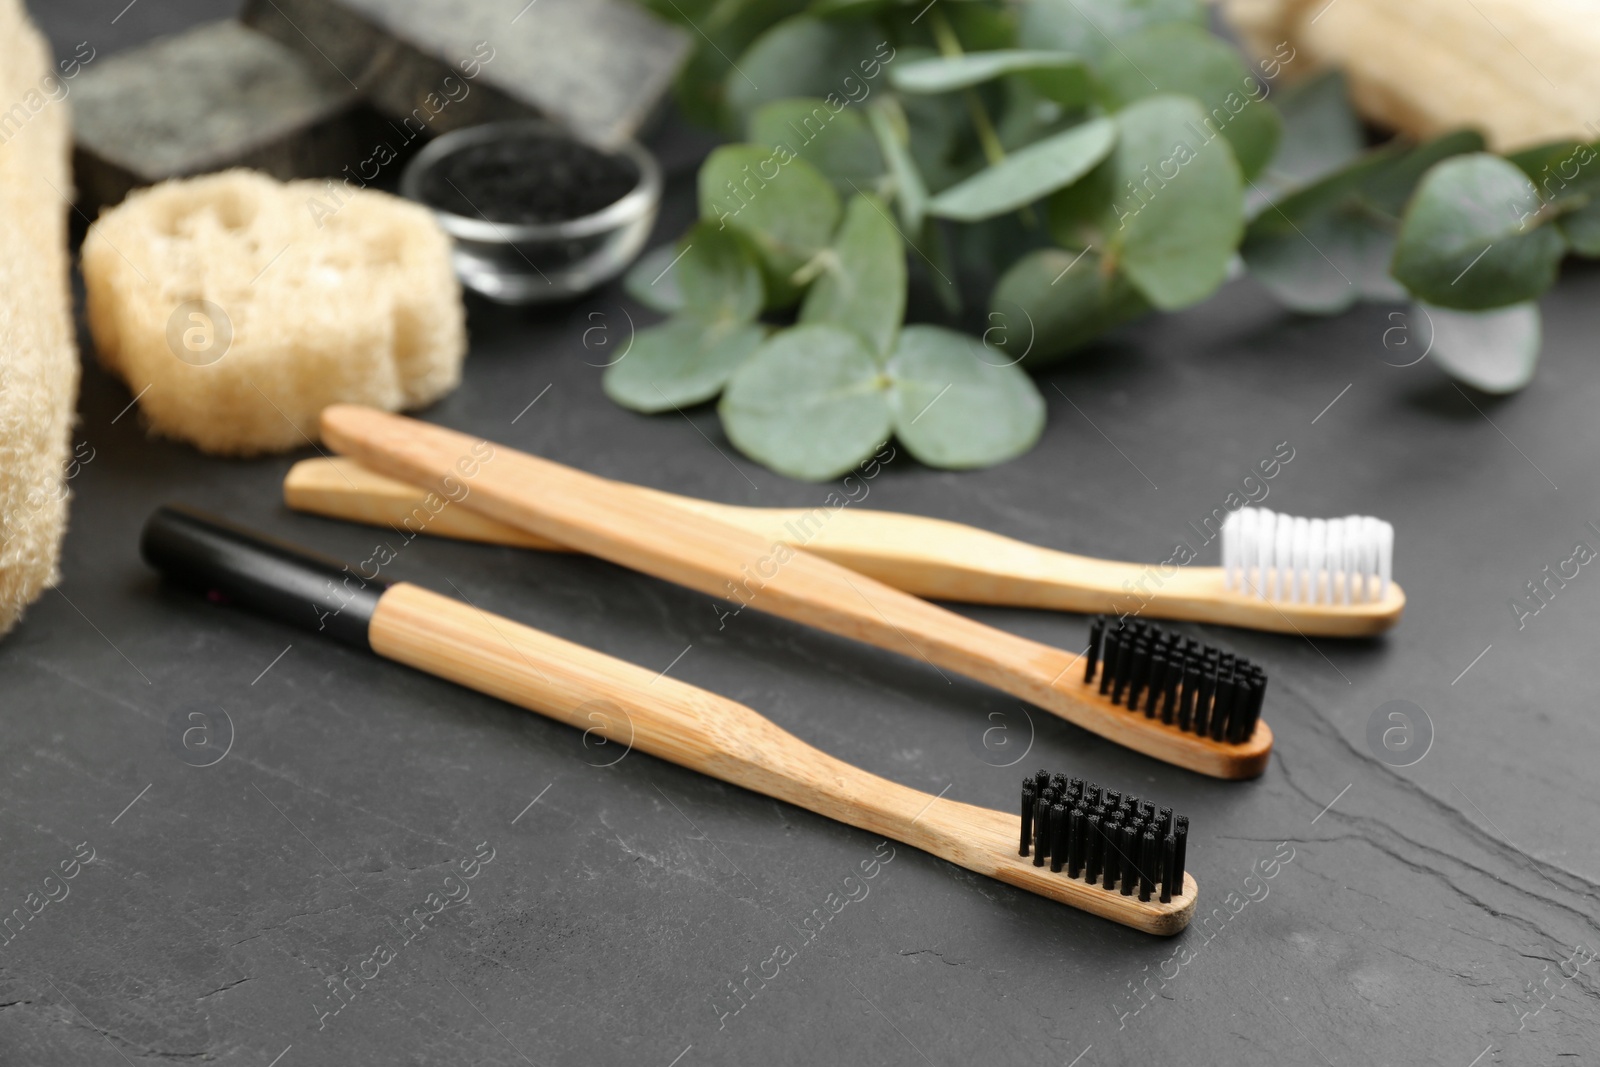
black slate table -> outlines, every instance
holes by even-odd
[[[1171,941],[1142,935],[614,745],[389,663],[163,589],[135,552],[138,525],[158,502],[184,500],[352,560],[368,556],[381,532],[287,512],[278,485],[294,456],[233,463],[146,436],[124,389],[87,360],[76,439],[93,454],[76,479],[61,582],[1,645],[0,914],[22,906],[64,862],[77,877],[0,950],[0,1063],[23,1064],[789,1064],[1582,1064],[1599,1062],[1595,674],[1600,578],[1584,565],[1532,615],[1510,606],[1583,544],[1600,548],[1600,377],[1593,348],[1600,274],[1572,268],[1543,304],[1548,338],[1537,381],[1507,401],[1461,391],[1417,353],[1422,325],[1378,307],[1319,322],[1287,317],[1247,281],[1041,377],[1051,421],[1031,454],[987,473],[938,473],[901,457],[870,482],[868,506],[938,515],[1094,555],[1160,561],[1276,450],[1292,449],[1264,503],[1300,515],[1375,514],[1395,522],[1407,618],[1384,640],[1345,642],[1184,627],[1266,665],[1277,754],[1257,782],[1215,782],[1139,757],[974,683],[748,611],[726,622],[711,599],[594,560],[422,539],[405,547],[393,573],[751,704],[802,738],[890,778],[965,801],[1009,807],[1022,773],[1044,765],[1117,783],[1190,812],[1203,919]],[[707,409],[647,419],[603,399],[598,367],[644,313],[613,289],[568,307],[526,314],[473,304],[466,384],[424,416],[605,475],[742,504],[817,504],[831,488],[787,481],[739,457]],[[87,37],[108,51],[214,12],[212,5],[145,0],[135,6],[82,2],[35,6],[60,51]],[[1069,647],[1085,639],[1081,617],[963,608],[1000,627]],[[683,225],[698,144],[677,131],[661,143],[676,174],[659,240]],[[465,890],[471,895],[415,934],[402,917]],[[1403,759],[1368,738],[1374,716],[1413,746]]]

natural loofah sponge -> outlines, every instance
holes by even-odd
[[[392,410],[426,405],[458,385],[466,343],[460,288],[452,270],[450,241],[426,209],[383,193],[354,189],[329,181],[280,182],[250,171],[235,170],[199,178],[170,181],[133,194],[92,225],[81,252],[90,326],[101,362],[124,380],[153,429],[215,453],[242,455],[289,450],[317,439],[319,411],[328,404],[350,401]]]
[[[69,164],[69,118],[59,79],[42,38],[25,18],[20,0],[0,0],[0,109],[0,149],[0,635],[10,629],[25,607],[57,579],[57,560],[67,514],[66,468],[79,367],[71,325],[66,220],[71,192]]]

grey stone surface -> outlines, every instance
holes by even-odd
[[[352,158],[353,146],[372,141],[359,135],[372,127],[356,93],[330,69],[233,20],[209,23],[87,65],[73,86],[72,101],[77,152],[75,169],[81,202],[88,206],[118,202],[131,188],[173,177],[182,177],[237,165],[254,167],[283,179],[334,174]]]
[[[749,703],[810,742],[896,780],[971,802],[1008,805],[1021,769],[1058,766],[1161,797],[1195,818],[1191,860],[1211,922],[1157,941],[901,849],[866,882],[878,839],[643,756],[585,746],[579,732],[374,658],[163,589],[136,556],[137,527],[158,502],[188,501],[351,560],[367,558],[381,532],[285,512],[277,486],[295,456],[231,463],[144,436],[123,388],[90,364],[80,404],[82,453],[61,584],[0,647],[0,916],[26,903],[85,841],[95,856],[0,952],[0,1063],[45,1067],[130,1064],[668,1064],[1391,1065],[1589,1064],[1595,1062],[1600,838],[1596,838],[1594,633],[1600,625],[1600,580],[1586,564],[1520,629],[1508,602],[1600,525],[1600,382],[1592,352],[1600,272],[1575,265],[1544,301],[1547,347],[1534,385],[1509,401],[1461,393],[1423,358],[1426,324],[1373,307],[1327,321],[1288,317],[1246,281],[1040,378],[1051,420],[1036,450],[989,473],[942,473],[894,460],[861,503],[980,523],[1015,536],[1107,557],[1159,560],[1284,440],[1295,450],[1264,503],[1297,514],[1377,513],[1398,526],[1397,574],[1412,598],[1405,621],[1386,639],[1351,643],[1186,626],[1267,666],[1277,753],[1260,781],[1218,783],[1144,759],[980,686],[747,611],[721,628],[710,599],[592,560],[422,539],[404,547],[392,573]],[[607,475],[744,504],[814,504],[831,488],[792,483],[738,457],[709,410],[641,418],[606,402],[598,378],[645,313],[614,289],[570,307],[529,314],[474,304],[466,384],[425,416]],[[1432,719],[1432,748],[1409,768],[1381,763],[1366,742],[1371,715],[1391,700],[1412,700]],[[1004,628],[1072,648],[1086,633],[1080,617],[964,608]],[[408,943],[400,917],[445,890],[449,873],[472,894]],[[337,1016],[327,982],[360,970],[380,943],[395,954]],[[693,182],[678,174],[657,239],[676,236],[693,210]],[[182,731],[201,724],[220,751],[226,710],[233,746],[213,767]],[[486,840],[496,856],[468,883],[458,865]],[[766,970],[742,1011],[727,987]],[[83,27],[44,21],[69,52]],[[796,956],[772,973],[778,943]],[[828,895],[859,897],[832,915]]]
[[[684,33],[629,0],[529,0],[523,3],[475,0],[444,4],[431,0],[249,0],[243,16],[248,22],[331,67],[395,119],[415,116],[438,132],[501,118],[536,114],[551,118],[602,145],[611,146],[632,137],[657,110],[692,44]],[[461,100],[446,79],[461,85],[463,72],[470,74]]]

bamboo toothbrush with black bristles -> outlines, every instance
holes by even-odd
[[[702,773],[928,852],[959,866],[1148,933],[1168,936],[1183,930],[1194,913],[1198,885],[1186,871],[1187,820],[1170,810],[1078,779],[1042,772],[1025,780],[1018,808],[1009,813],[958,802],[898,784],[825,754],[744,705],[410,584],[364,580],[340,563],[188,508],[162,507],[148,519],[141,541],[142,557],[172,582],[416,668]],[[598,728],[588,714],[598,700],[608,706],[608,722]]]
[[[465,507],[541,537],[713,596],[734,597],[759,610],[932,664],[1004,691],[1124,746],[1187,769],[1225,779],[1253,778],[1265,770],[1273,734],[1260,715],[1266,677],[1246,662],[1141,622],[1102,632],[1086,654],[1055,648],[984,625],[800,549],[599,477],[444,428],[368,408],[335,404],[321,414],[324,442],[377,471],[413,484],[433,486]]]
[[[874,510],[861,505],[801,508],[759,508],[718,503],[615,481],[614,485],[709,516],[772,540],[800,547],[911,594],[933,599],[1087,613],[1124,614],[1225,625],[1308,636],[1361,637],[1382,633],[1399,622],[1406,596],[1391,575],[1393,527],[1368,515],[1309,520],[1245,507],[1205,526],[1206,537],[1220,541],[1221,566],[1137,563],[1102,560],[1033,545],[972,526],[924,516]],[[348,456],[299,461],[284,477],[285,503],[298,510],[438,536],[553,551],[571,551],[551,540],[466,509],[429,507],[429,490],[378,474]]]

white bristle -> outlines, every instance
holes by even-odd
[[[1226,587],[1263,598],[1297,602],[1343,604],[1382,601],[1387,597],[1392,576],[1394,531],[1391,524],[1367,515],[1324,520],[1278,515],[1265,508],[1242,508],[1228,515],[1220,535]]]

